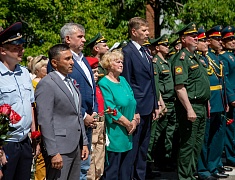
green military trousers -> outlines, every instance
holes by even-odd
[[[187,117],[187,113],[185,109],[181,104],[182,103],[177,103],[176,108],[176,115],[179,122],[180,142],[180,146],[178,160],[178,176],[179,180],[192,180],[196,179],[193,175],[196,171],[196,169],[198,158],[200,154],[204,137],[206,120],[206,104],[195,104],[197,103],[192,104],[192,106],[197,116],[196,120],[193,122],[189,121]]]
[[[156,142],[159,140],[159,137],[163,137],[163,144],[161,144],[161,150],[163,147],[165,155],[164,157],[169,158],[171,157],[172,151],[172,143],[174,131],[175,131],[176,119],[175,107],[174,102],[168,102],[167,104],[166,102],[167,112],[163,117],[162,116],[159,120],[153,121],[152,125],[150,141],[148,150],[148,154],[147,156],[148,162],[153,162],[153,158],[154,160],[156,156],[156,152],[155,150],[159,148],[155,146],[159,143]]]

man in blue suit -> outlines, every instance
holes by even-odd
[[[126,178],[144,180],[146,172],[146,164],[147,154],[150,137],[151,128],[151,124],[152,118],[155,119],[158,115],[158,107],[155,87],[153,69],[152,64],[152,60],[149,56],[146,48],[141,46],[148,38],[149,33],[148,29],[148,24],[146,20],[139,17],[135,17],[129,20],[129,32],[131,40],[123,49],[124,57],[123,72],[122,74],[126,79],[130,85],[133,90],[134,94],[137,104],[135,118],[139,124],[136,130],[133,135],[133,148],[128,155],[130,158],[130,168],[133,168],[129,171],[133,174]]]
[[[82,96],[82,113],[84,121],[86,128],[86,133],[88,140],[88,147],[90,151],[91,146],[92,128],[94,128],[96,124],[95,123],[96,119],[94,117],[97,111],[97,107],[95,87],[96,87],[92,71],[86,59],[83,55],[82,51],[84,47],[84,43],[86,42],[85,37],[85,30],[83,26],[79,24],[73,23],[67,23],[60,29],[60,36],[63,43],[68,44],[72,52],[74,63],[73,72],[69,76],[76,80],[76,85],[80,92]],[[86,180],[87,172],[90,166],[90,155],[87,160],[81,162],[81,167],[80,180]],[[48,67],[49,73],[51,68]]]

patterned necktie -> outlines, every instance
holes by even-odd
[[[149,58],[148,60],[146,52],[143,46],[142,48],[141,46],[140,50],[142,53],[142,55],[143,59],[149,63]]]
[[[70,78],[68,77],[66,77],[66,81],[68,84],[72,92],[74,100],[77,110],[78,110],[78,105],[79,99],[78,98],[78,94],[74,87]]]

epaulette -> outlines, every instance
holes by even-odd
[[[180,60],[184,60],[185,56],[185,52],[182,52],[180,58]]]
[[[211,52],[216,53],[215,50],[211,49]]]
[[[230,54],[229,57],[234,63],[234,60],[232,56]]]
[[[98,74],[98,77],[103,77],[105,75],[103,74]]]
[[[201,51],[197,51],[197,54],[202,55],[202,52]]]
[[[218,54],[224,54],[225,52],[226,51],[222,51]]]
[[[177,52],[173,51],[168,54],[171,55],[172,55],[176,53]]]
[[[152,61],[154,63],[156,63],[158,59],[154,57]]]

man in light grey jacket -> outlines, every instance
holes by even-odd
[[[87,138],[85,132],[84,124],[81,113],[81,96],[79,91],[74,84],[68,74],[72,72],[74,62],[72,59],[72,54],[68,45],[62,44],[58,44],[49,49],[49,60],[55,71],[51,72],[39,82],[36,88],[36,94],[35,92],[38,122],[41,127],[42,137],[46,152],[45,162],[46,166],[46,175],[48,180],[66,180],[64,179],[74,180],[78,178],[80,174],[81,159],[84,160],[88,158]]]

